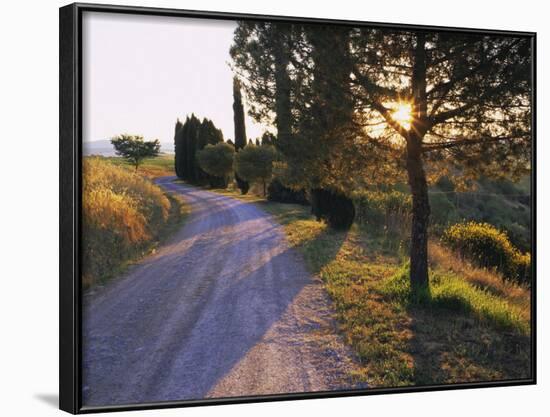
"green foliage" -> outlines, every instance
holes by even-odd
[[[531,263],[529,254],[523,254],[516,248],[510,242],[507,235],[490,224],[484,223],[472,222],[456,224],[448,228],[444,233],[442,237],[442,241],[451,248],[478,265],[484,267],[494,268],[501,273],[505,279],[524,284],[530,284],[531,278]]]
[[[232,173],[233,167],[233,162],[235,151],[234,147],[226,143],[222,142],[215,145],[208,144],[204,149],[197,151],[197,158],[200,166],[204,171],[210,175],[210,182],[212,186],[216,186],[220,181],[215,181],[216,178],[220,179],[223,186],[227,186],[227,178]]]
[[[284,185],[278,177],[274,177],[270,183],[267,189],[267,199],[270,201],[305,205],[309,205],[306,194],[305,190],[294,190]]]
[[[376,231],[383,231],[390,234],[403,235],[409,233],[410,225],[411,199],[410,195],[396,190],[388,191],[369,191],[357,194],[354,198],[357,214],[356,218],[358,223],[366,226],[370,229]]]
[[[456,222],[458,219],[458,213],[456,209],[455,204],[449,199],[447,194],[437,193],[430,193],[430,200],[431,216],[430,220],[432,225],[439,229],[441,227],[445,227],[452,223]]]
[[[235,154],[235,170],[238,176],[247,181],[252,182],[262,182],[264,190],[264,196],[266,193],[266,182],[270,180],[272,175],[273,162],[275,161],[276,153],[274,146],[257,146],[253,145],[248,145]]]
[[[234,124],[235,142],[234,146],[236,151],[238,152],[246,146],[247,142],[244,109],[241,92],[241,84],[236,76],[233,79],[233,110]],[[240,177],[238,173],[235,173],[235,180],[239,189],[244,196],[248,191],[250,187],[249,183],[244,179]]]
[[[494,295],[483,289],[475,287],[463,279],[451,273],[432,273],[430,277],[430,287],[412,291],[409,279],[409,266],[407,262],[395,275],[384,281],[381,287],[382,293],[388,297],[390,301],[395,302],[403,308],[407,308],[411,306],[419,306],[424,308],[448,310],[471,315],[482,321],[486,321],[500,329],[515,331],[522,334],[528,334],[530,329],[529,324],[521,315],[519,309],[515,307],[502,298]]]
[[[267,145],[271,145],[275,146],[276,144],[276,136],[270,132],[269,131],[265,131],[262,135],[261,140],[261,145],[263,146]]]
[[[209,144],[215,144],[223,142],[223,135],[220,129],[217,129],[211,120],[205,118],[201,121],[193,114],[187,117],[185,123],[181,123],[178,119],[176,123],[174,140],[175,146],[175,170],[178,177],[192,183],[200,184],[207,182],[215,181],[200,167],[196,157],[197,151],[199,151]]]
[[[135,135],[123,134],[111,139],[111,143],[114,147],[117,155],[121,156],[124,158],[134,166],[136,171],[144,159],[158,156],[160,152],[160,144],[159,140],[148,141],[144,141],[143,136]]]
[[[247,142],[245,119],[243,103],[242,104],[241,85],[237,77],[233,77],[233,107],[235,142],[235,147],[237,151],[245,147]]]
[[[247,96],[247,101],[249,114],[257,120],[268,124],[275,123],[279,137],[287,135],[290,131],[292,123],[291,110],[291,95],[290,78],[288,72],[288,65],[290,61],[292,52],[291,46],[293,42],[298,40],[293,33],[293,26],[283,23],[248,21],[240,21],[235,31],[234,42],[230,50],[237,72],[241,79],[247,81],[242,83]]]
[[[277,148],[302,187],[310,189],[331,189],[349,196],[365,187],[367,179],[375,186],[402,181],[406,177],[415,201],[412,205],[411,279],[423,284],[427,281],[428,203],[426,183],[448,174],[451,169],[453,182],[464,183],[483,175],[495,178],[511,177],[515,179],[529,172],[531,155],[531,47],[528,39],[496,36],[452,36],[436,33],[369,28],[329,27],[271,22],[265,23],[244,21],[238,23],[231,51],[236,71],[244,80],[252,117],[262,121],[274,121],[277,125]],[[435,220],[442,223],[453,221],[455,215],[444,211],[451,205],[439,197]],[[397,120],[395,116],[399,106],[410,107],[410,120]]]
[[[340,192],[329,189],[325,189],[315,188],[310,191],[310,199],[312,211],[318,221],[323,220],[334,229],[345,230],[349,229],[352,225],[355,218],[356,211],[352,199]]]

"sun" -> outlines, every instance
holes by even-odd
[[[392,118],[404,128],[404,129],[409,130],[411,126],[412,116],[412,107],[410,103],[402,102],[396,102],[393,106]]]

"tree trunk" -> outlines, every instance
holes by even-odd
[[[408,181],[412,195],[413,210],[412,215],[410,257],[410,274],[411,288],[416,289],[428,286],[428,231],[430,211],[427,182],[422,159],[422,142],[427,130],[426,68],[425,33],[419,32],[416,36],[416,41],[412,79],[413,105],[412,114],[413,120],[406,139],[407,145],[407,157],[406,164],[408,176]]]
[[[421,141],[413,134],[407,145],[407,158],[406,162],[408,177],[408,181],[412,195],[412,218],[411,233],[410,256],[410,273],[411,287],[416,288],[428,286],[428,231],[430,211],[427,182],[422,160],[421,145]]]
[[[290,26],[286,25],[280,25],[274,38],[275,80],[276,89],[275,96],[275,100],[276,126],[279,140],[285,141],[289,140],[291,133],[292,120],[291,107],[291,81],[288,73],[288,69],[290,49],[288,45],[288,38],[290,35]]]

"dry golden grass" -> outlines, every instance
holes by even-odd
[[[476,267],[469,262],[438,243],[434,241],[430,242],[429,251],[430,263],[435,267],[458,274],[473,285],[484,289],[498,296],[505,297],[512,304],[519,308],[523,317],[528,320],[530,316],[531,302],[529,289],[503,279],[501,275],[495,271]]]
[[[103,282],[117,273],[128,263],[144,255],[165,235],[172,225],[178,225],[182,217],[183,206],[181,201],[169,197],[157,186],[141,175],[113,163],[107,158],[90,157],[83,160],[83,189],[82,198],[83,220],[83,233],[82,240],[83,250],[82,281],[84,288]]]

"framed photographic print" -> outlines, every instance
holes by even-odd
[[[60,409],[74,413],[528,384],[536,382],[535,166],[535,33],[438,27],[85,4],[73,4],[60,8]]]

